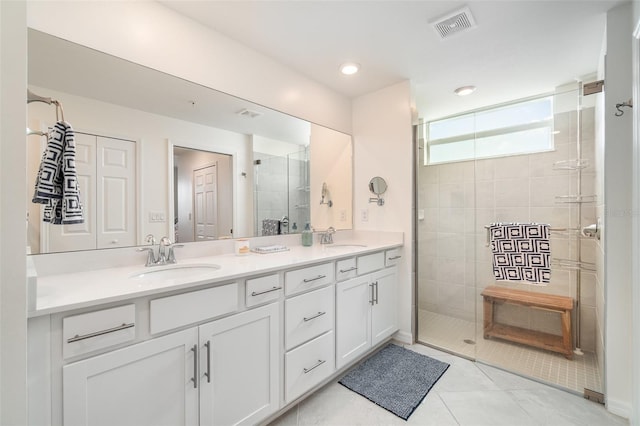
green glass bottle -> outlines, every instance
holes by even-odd
[[[302,244],[304,246],[309,247],[307,246],[312,246],[313,242],[313,232],[311,231],[309,223],[306,223],[305,227],[301,234]]]

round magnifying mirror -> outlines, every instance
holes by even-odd
[[[369,188],[371,192],[377,195],[380,195],[384,193],[387,189],[387,184],[385,180],[381,177],[377,176],[371,179],[369,183]]]

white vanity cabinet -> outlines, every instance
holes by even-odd
[[[365,353],[372,347],[389,337],[398,329],[396,309],[397,275],[396,267],[390,267],[345,281],[336,284],[336,367],[341,368]]]
[[[280,304],[272,303],[203,324],[63,366],[63,425],[69,425],[253,425],[279,409],[280,391]],[[173,301],[183,304],[185,297],[208,294],[215,289],[218,295],[236,287],[236,283],[149,301],[153,318],[153,308],[160,302],[165,314],[172,313],[178,321],[181,315],[173,309]],[[218,305],[224,306],[235,303],[235,294],[229,292],[227,301],[218,300]],[[194,315],[192,310],[186,317]]]
[[[284,324],[285,338],[285,373],[284,396],[286,404],[291,402],[332,375],[335,369],[334,307],[335,303],[334,278],[333,272],[335,267],[332,262],[296,270],[285,273],[285,293],[290,295],[285,301],[285,320]]]
[[[273,303],[268,305],[250,310],[216,321],[199,326],[200,373],[200,425],[253,425],[279,409],[280,359],[279,361],[280,338],[279,304]]]
[[[278,267],[267,267],[180,289],[152,292],[107,303],[82,306],[47,314],[36,315],[29,320],[29,424],[61,426],[92,425],[179,425],[255,425],[267,421],[339,374],[397,332],[396,300],[398,251],[390,251],[388,247],[327,258],[325,254],[307,261],[289,262]]]
[[[117,425],[156,426],[161,425],[198,425],[197,354],[197,329],[189,329],[63,366],[63,421],[65,426],[94,425],[112,426]]]

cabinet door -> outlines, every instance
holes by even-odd
[[[200,326],[200,415],[201,425],[221,425],[256,424],[279,408],[280,364],[279,358],[280,338],[279,303],[272,304],[257,308]]]
[[[372,306],[371,322],[372,344],[373,346],[390,336],[398,330],[397,323],[397,309],[396,305],[397,279],[397,272],[395,267],[376,272],[371,275],[371,281],[374,287],[374,294],[375,300]]]
[[[194,375],[196,365],[197,329],[193,328],[71,364],[63,367],[63,413],[65,426],[86,425],[124,426],[193,425],[198,424],[198,390],[195,386]]]
[[[370,309],[372,301],[373,291],[368,275],[336,284],[336,368],[340,368],[364,353],[371,347],[370,320]]]

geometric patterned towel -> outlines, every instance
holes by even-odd
[[[550,253],[549,224],[499,223],[492,223],[489,227],[491,247],[493,255],[493,270],[496,280],[523,281],[535,284],[548,284],[550,280]]]
[[[72,224],[83,223],[83,211],[80,196],[75,165],[75,136],[72,127],[64,121],[58,121],[49,132],[46,148],[43,155],[36,180],[34,196],[31,202],[45,204],[43,221],[55,224]]]
[[[276,219],[264,219],[262,222],[262,236],[278,235],[281,234],[281,221]]]

